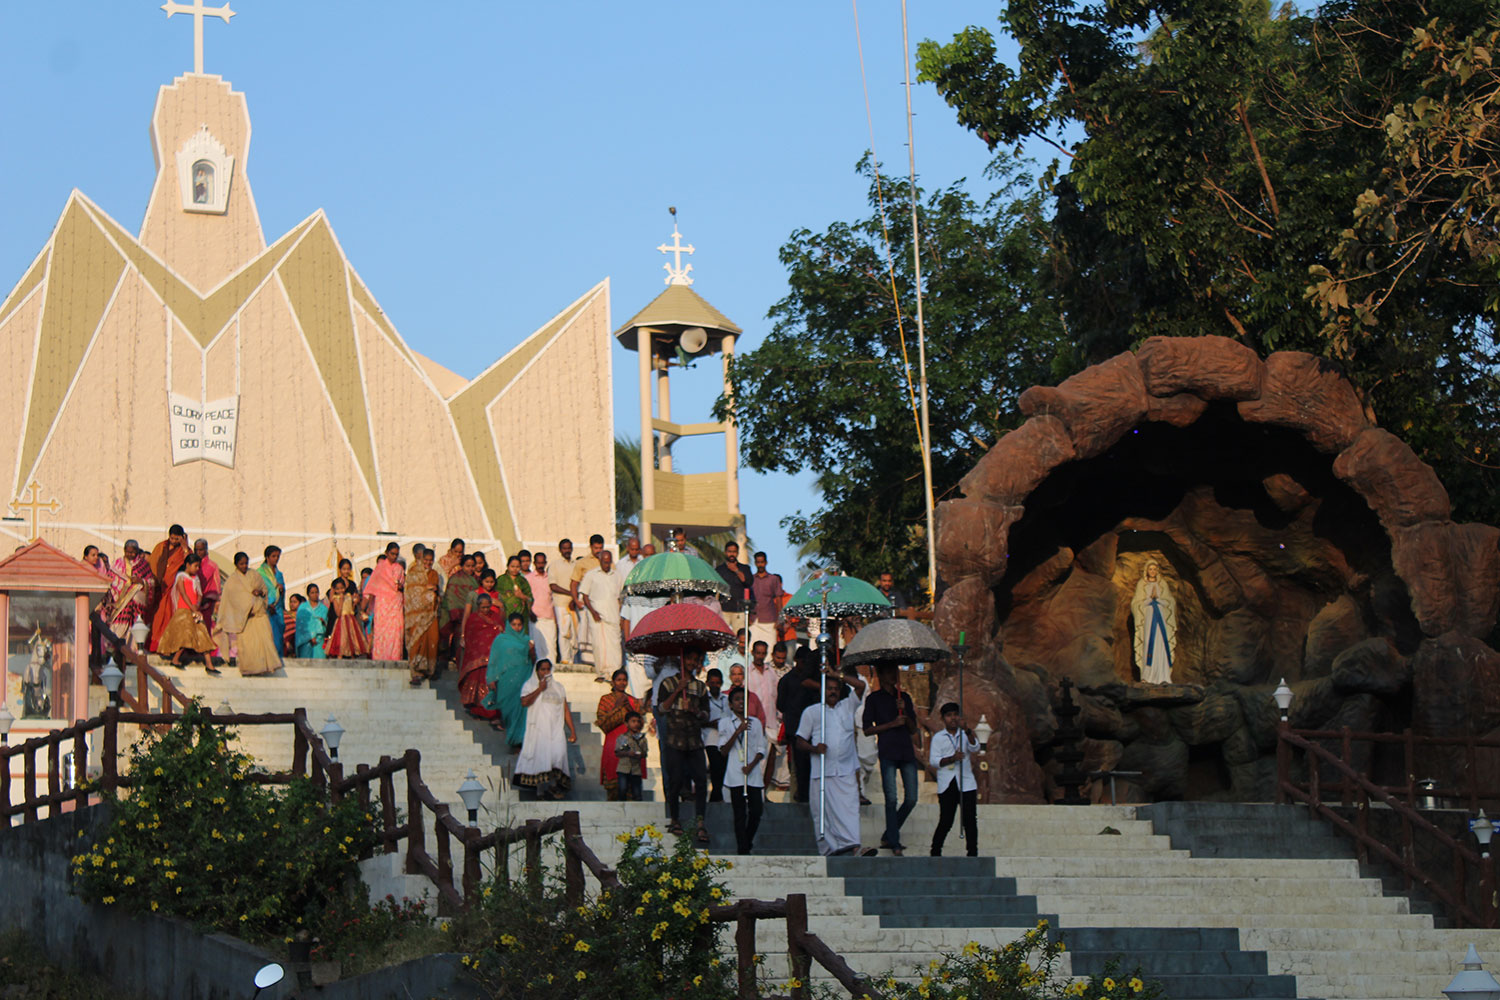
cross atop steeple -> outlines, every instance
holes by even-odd
[[[664,263],[663,267],[669,274],[664,283],[668,285],[692,285],[694,280],[688,277],[693,268],[691,264],[683,265],[682,254],[695,254],[695,248],[691,245],[683,246],[678,228],[675,222],[675,209],[673,209],[674,221],[673,242],[670,246],[664,243],[657,248],[661,253],[673,255],[674,263]]]
[[[235,14],[226,0],[223,6],[215,8],[204,7],[203,0],[194,0],[191,5],[170,0],[161,6],[169,18],[178,13],[192,14],[194,22],[194,74],[203,74],[203,18],[208,17],[218,17],[227,24]]]

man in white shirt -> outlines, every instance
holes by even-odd
[[[856,700],[850,692],[850,684],[862,690],[865,684],[859,677],[845,678],[830,668],[824,667],[825,706],[813,705],[804,711],[796,734],[798,747],[811,756],[809,800],[815,825],[819,829],[818,846],[821,855],[834,856],[856,853],[860,844],[860,813],[856,775],[859,765],[856,743]],[[872,847],[863,853],[872,856],[878,852]]]
[[[564,538],[558,542],[558,558],[548,564],[549,587],[554,604],[557,636],[557,660],[559,664],[574,662],[575,655],[577,616],[572,605],[571,578],[573,570],[572,560],[573,544],[570,539]]]
[[[962,803],[962,827],[969,857],[977,856],[977,784],[973,757],[980,749],[972,731],[963,725],[959,707],[955,702],[944,703],[940,710],[944,728],[931,736],[929,763],[937,768],[937,778],[940,815],[932,840],[931,855],[940,857],[944,841],[953,824],[955,813]]]
[[[738,854],[750,855],[763,811],[764,760],[767,752],[766,734],[760,720],[746,712],[746,691],[741,687],[735,687],[728,693],[729,711],[719,721],[715,745],[719,747],[726,762],[723,784],[730,792]]]
[[[578,584],[579,599],[592,622],[591,634],[595,645],[594,662],[596,680],[605,683],[622,664],[622,637],[620,606],[620,593],[623,581],[613,570],[613,553],[607,549],[600,549],[598,566],[587,571]]]

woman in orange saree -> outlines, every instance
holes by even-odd
[[[404,625],[406,650],[412,686],[418,686],[435,673],[439,634],[438,611],[438,574],[433,568],[433,550],[423,548],[418,556],[414,556],[412,566],[405,578],[404,603]]]

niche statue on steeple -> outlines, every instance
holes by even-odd
[[[214,214],[223,214],[227,211],[229,191],[235,157],[228,155],[223,144],[210,133],[208,126],[204,125],[184,143],[177,156],[182,208],[188,212]]]

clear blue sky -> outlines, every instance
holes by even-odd
[[[663,4],[233,0],[233,22],[207,21],[205,71],[222,75],[247,95],[254,130],[247,167],[268,241],[319,208],[325,209],[347,254],[412,347],[470,378],[596,282],[609,276],[617,326],[662,289],[662,257],[654,250],[672,231],[667,205],[677,205],[684,238],[695,245],[694,288],[747,331],[740,349],[754,348],[767,331],[766,310],[787,291],[777,251],[791,232],[863,215],[865,184],[852,170],[869,143],[851,6],[847,3]],[[84,0],[0,6],[0,296],[11,288],[46,238],[74,186],[129,228],[138,229],[155,172],[147,127],[157,88],[192,67],[192,18],[166,18],[157,0]],[[878,152],[888,167],[905,171],[906,158],[900,5],[886,0],[859,7]],[[980,177],[989,155],[926,85],[914,90],[918,171],[930,185]],[[790,576],[793,555],[779,521],[818,502],[806,478],[745,471],[741,496],[753,540]],[[969,23],[994,27],[999,1],[918,0],[909,6],[911,40],[946,38]],[[711,365],[674,382],[674,417],[703,420],[719,386]],[[634,355],[614,347],[616,428],[631,434],[638,425]],[[678,468],[699,472],[722,467],[722,445],[679,448]]]

